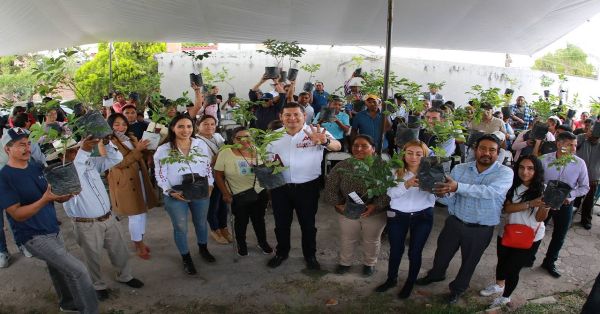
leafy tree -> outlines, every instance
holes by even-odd
[[[143,106],[148,100],[153,92],[158,92],[160,88],[160,75],[158,72],[158,64],[154,57],[155,54],[161,53],[166,51],[166,43],[127,42],[118,42],[113,44],[113,61],[112,65],[113,73],[113,89],[125,92],[138,92]],[[109,47],[108,43],[99,43],[98,52],[92,60],[82,65],[77,71],[75,75],[75,81],[78,88],[88,99],[94,103],[98,103],[102,101],[102,96],[108,94],[109,82]]]
[[[33,55],[32,56],[26,55],[18,56],[12,55],[14,56],[8,56],[0,57],[0,95],[3,95],[2,103],[7,106],[11,106],[15,101],[25,101],[30,100],[34,93],[34,87],[36,80],[32,74],[32,67],[37,56]]]
[[[593,78],[595,78],[597,74],[597,69],[591,64],[587,62],[587,54],[580,48],[572,44],[567,44],[566,48],[559,49],[552,53],[548,53],[535,61],[533,69],[538,70],[551,72],[559,74],[579,76]]]

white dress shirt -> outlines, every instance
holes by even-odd
[[[77,171],[82,189],[80,193],[63,204],[66,214],[72,218],[97,218],[103,216],[111,210],[111,203],[104,184],[101,178],[100,174],[118,164],[123,160],[122,154],[111,144],[104,145],[108,154],[104,157],[91,157],[91,152],[87,152],[82,149],[79,150],[73,162]]]
[[[404,213],[408,213],[417,212],[433,206],[435,205],[436,199],[435,195],[428,192],[422,191],[417,187],[411,187],[406,189],[404,182],[400,182],[397,187],[389,188],[388,187],[387,194],[391,199],[390,206],[392,210]],[[416,175],[407,170],[403,178],[405,182]]]

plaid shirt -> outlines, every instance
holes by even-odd
[[[524,125],[522,128],[515,128],[518,129],[527,130],[529,126],[530,123],[533,122],[534,118],[534,112],[529,106],[525,105],[523,107],[524,119],[523,117]],[[518,105],[514,104],[510,106],[510,109],[513,115],[516,115],[517,111],[517,106]],[[513,125],[514,127],[514,122]]]

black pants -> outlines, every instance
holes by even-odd
[[[594,204],[594,199],[598,186],[598,181],[590,181],[590,189],[588,193],[583,198],[581,206],[581,224],[592,224],[592,215]]]
[[[519,273],[524,266],[529,263],[534,252],[541,242],[541,240],[534,242],[531,248],[527,249],[521,249],[506,247],[501,244],[502,238],[497,236],[497,255],[498,261],[496,269],[496,280],[504,280],[505,282],[503,297],[510,297],[517,285],[519,280]]]
[[[437,240],[437,248],[435,253],[433,267],[429,272],[429,276],[435,279],[440,279],[444,277],[449,264],[460,247],[461,251],[461,265],[458,273],[455,279],[449,285],[450,290],[456,293],[463,293],[468,289],[471,278],[481,257],[491,241],[493,234],[494,226],[468,225],[459,220],[456,216],[451,215],[446,219],[445,224]]]
[[[302,249],[305,259],[316,256],[316,236],[315,217],[318,208],[319,190],[319,186],[318,179],[301,184],[287,184],[271,191],[272,204],[275,222],[275,232],[277,240],[276,254],[283,257],[287,257],[290,250],[290,231],[293,218],[293,212],[296,211],[296,215],[302,232]]]
[[[268,201],[268,195],[267,190],[263,190],[258,196],[258,200],[252,203],[244,204],[238,204],[234,201],[232,204],[232,213],[234,216],[234,225],[236,241],[239,247],[246,247],[246,236],[247,226],[250,220],[251,220],[257,240],[259,244],[266,244],[267,242],[266,236],[265,215],[265,211]]]
[[[595,282],[591,291],[582,309],[581,314],[593,314],[600,313],[600,273],[596,278]]]
[[[554,223],[551,240],[547,249],[546,256],[543,263],[551,264],[553,265],[557,260],[572,221],[573,206],[572,203],[568,205],[563,205],[557,210],[550,210],[548,217],[545,222],[546,223],[552,218]],[[536,255],[538,246],[532,254]]]

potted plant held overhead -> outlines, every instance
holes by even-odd
[[[265,67],[265,72],[264,77],[268,79],[275,79],[279,78],[283,80],[287,78],[283,73],[283,65],[286,57],[289,59],[290,71],[291,72],[292,63],[298,62],[297,58],[301,57],[307,50],[301,47],[300,47],[297,41],[288,42],[286,41],[280,41],[273,39],[268,39],[261,44],[266,48],[257,50],[257,52],[272,56],[275,60],[275,64],[272,66]],[[295,73],[297,76],[297,69],[293,69]]]
[[[204,85],[202,73],[197,69],[199,61],[209,57],[212,52],[196,53],[196,51],[184,51],[183,53],[188,56],[192,59],[192,67],[193,65],[194,72],[189,74],[190,81],[190,85],[194,85],[200,86]]]
[[[321,65],[322,64],[305,64],[301,66],[301,69],[309,73],[309,77],[308,81],[304,83],[303,90],[308,92],[312,92],[314,85],[313,81],[314,77],[314,73],[318,71],[320,69]],[[288,78],[289,80],[289,75]]]
[[[285,130],[277,131],[256,129],[251,127],[250,131],[252,143],[256,150],[257,159],[260,163],[253,168],[258,181],[261,186],[266,189],[273,189],[285,185],[286,183],[282,172],[287,168],[282,165],[280,160],[274,160],[269,151],[270,144],[284,136]]]
[[[193,172],[191,165],[197,163],[197,158],[206,157],[202,153],[198,151],[196,147],[192,147],[188,155],[184,155],[177,149],[171,149],[168,156],[160,160],[160,163],[165,165],[174,164],[186,164],[177,170],[183,173],[183,179],[181,184],[172,187],[176,192],[181,192],[186,200],[194,200],[207,198],[209,194],[209,187],[208,178],[205,176],[201,176]]]
[[[575,157],[570,153],[569,153],[563,148],[561,156],[557,158],[548,165],[550,167],[555,167],[559,173],[559,180],[550,180],[547,184],[543,194],[543,200],[550,208],[559,209],[567,198],[572,189],[570,185],[560,180],[560,177],[568,164],[576,162]]]
[[[343,214],[348,218],[356,220],[360,218],[361,214],[365,212],[368,204],[376,197],[386,194],[388,188],[397,186],[401,179],[397,179],[394,174],[396,170],[403,167],[402,157],[398,154],[394,154],[390,160],[383,160],[380,155],[372,156],[368,156],[361,160],[359,159],[351,158],[352,169],[342,169],[343,172],[348,175],[350,179],[363,182],[365,190],[360,196],[355,191],[346,196],[346,200]]]

